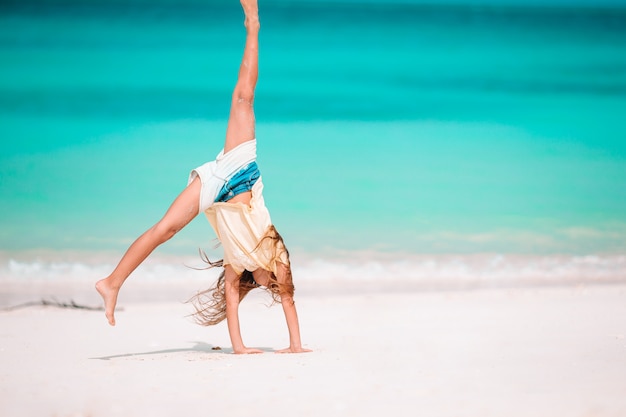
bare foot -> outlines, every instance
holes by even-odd
[[[109,285],[106,279],[102,279],[96,283],[95,287],[96,289],[103,299],[105,306],[105,316],[107,317],[108,321],[111,326],[115,326],[115,319],[114,314],[117,298],[119,292],[119,288],[115,288]]]
[[[251,29],[259,29],[258,4],[257,0],[240,0],[245,16],[245,24],[246,28]]]

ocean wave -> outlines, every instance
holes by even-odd
[[[511,255],[489,254],[468,254],[466,255],[422,255],[387,261],[338,261],[316,260],[304,265],[294,267],[294,274],[300,279],[309,281],[322,280],[357,281],[361,282],[392,281],[408,282],[419,286],[476,285],[501,286],[521,284],[546,284],[592,282],[620,282],[626,280],[626,255],[587,255],[583,256],[561,255]]]
[[[295,282],[309,288],[337,285],[360,285],[372,287],[378,284],[403,283],[416,288],[422,288],[475,285],[480,286],[510,286],[532,284],[561,284],[626,282],[626,254],[578,255],[458,254],[407,255],[391,254],[346,254],[340,259],[336,259],[313,256],[295,260],[292,267]],[[56,259],[50,255],[45,258],[32,259],[4,254],[0,259],[0,282],[26,283],[31,282],[78,282],[93,281],[108,275],[115,265],[112,257],[92,256],[74,260]],[[198,258],[164,257],[150,258],[133,273],[144,282],[210,281],[216,279],[220,269],[201,270],[204,266]]]

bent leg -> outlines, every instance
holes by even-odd
[[[253,105],[255,89],[258,77],[258,35],[260,27],[258,15],[257,0],[241,0],[245,16],[244,24],[247,32],[244,52],[238,75],[238,79],[233,93],[224,149],[225,153],[244,142],[255,139],[255,121]]]
[[[138,238],[128,249],[113,272],[106,278],[96,283],[96,288],[104,300],[106,317],[111,325],[115,325],[114,312],[119,291],[122,285],[128,277],[147,257],[154,249],[172,237],[189,223],[199,212],[199,200],[201,183],[199,178],[195,178],[192,182],[175,200],[167,211],[163,218]]]

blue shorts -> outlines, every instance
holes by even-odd
[[[260,176],[260,171],[256,162],[251,162],[240,170],[231,176],[220,190],[214,202],[225,202],[231,199],[237,195],[251,190],[254,185]]]

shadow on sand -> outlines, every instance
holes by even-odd
[[[169,354],[188,352],[198,352],[214,354],[232,354],[233,352],[232,348],[223,348],[202,342],[191,342],[195,344],[187,348],[176,348],[153,351],[129,353],[106,356],[89,358],[89,359],[108,360],[122,358],[139,357],[152,355]],[[274,352],[273,348],[259,347],[257,348],[265,352]]]

